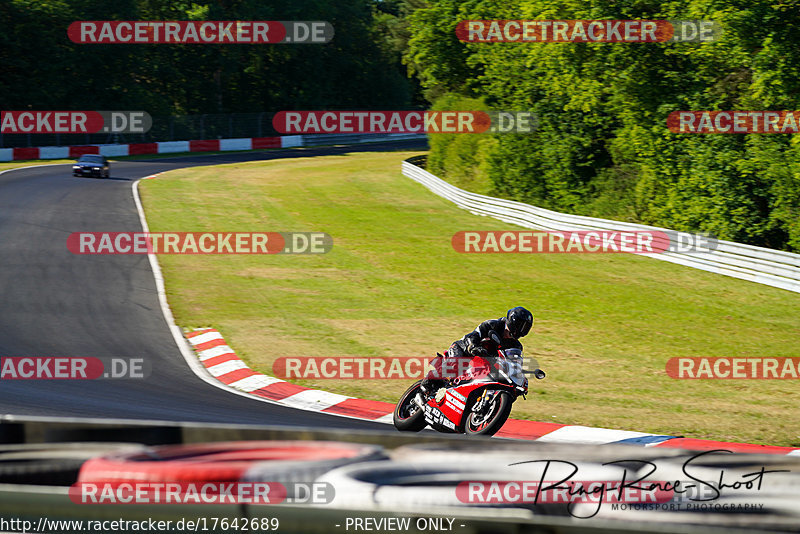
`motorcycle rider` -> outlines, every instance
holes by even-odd
[[[479,356],[485,357],[490,354],[487,346],[493,349],[523,348],[518,339],[528,334],[533,324],[534,320],[532,313],[523,307],[518,306],[508,310],[506,317],[484,321],[473,331],[451,344],[444,356],[438,355],[431,363],[434,369],[430,371],[421,384],[422,389],[429,391],[437,388],[444,382],[442,368],[444,362],[442,358],[469,358]]]

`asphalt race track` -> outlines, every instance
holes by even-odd
[[[325,155],[358,151],[380,151],[392,149],[425,149],[425,139],[343,147],[310,148],[121,162],[112,162],[110,180],[71,177],[70,165],[43,166],[0,174],[0,357],[27,356],[67,356],[143,358],[152,364],[153,375],[146,379],[106,380],[0,380],[0,415],[67,417],[88,417],[300,426],[386,431],[387,425],[298,410],[262,402],[226,392],[202,381],[190,370],[175,343],[163,317],[147,255],[73,255],[65,247],[68,234],[81,231],[142,231],[131,190],[132,181],[141,177],[183,167],[280,158]]]

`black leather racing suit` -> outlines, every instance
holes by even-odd
[[[445,352],[444,357],[449,358],[470,358],[480,353],[480,347],[489,351],[483,355],[490,355],[497,345],[493,340],[492,331],[500,341],[499,348],[503,349],[516,348],[522,350],[522,345],[517,338],[506,336],[506,317],[497,319],[485,321],[462,338],[452,343],[449,349]],[[448,373],[442,370],[442,358],[437,357],[431,363],[433,368],[423,382],[423,387],[430,387]]]
[[[506,337],[506,318],[502,317],[495,320],[487,320],[482,323],[474,330],[452,344],[446,355],[448,357],[468,357],[472,355],[474,350],[484,345],[480,342],[489,338],[493,331],[500,340],[500,348],[504,350],[511,348],[523,348],[518,339],[511,337]]]

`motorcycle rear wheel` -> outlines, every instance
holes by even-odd
[[[466,419],[464,426],[464,433],[468,435],[479,435],[492,436],[503,426],[510,414],[512,406],[514,400],[511,394],[505,391],[500,391],[494,399],[488,409],[488,414],[484,417],[471,410]]]
[[[395,427],[401,431],[418,432],[425,428],[427,424],[424,417],[424,411],[413,401],[415,396],[420,392],[420,387],[421,381],[418,381],[406,390],[406,392],[402,395],[395,408],[393,415],[393,422]]]

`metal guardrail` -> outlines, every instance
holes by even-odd
[[[87,133],[83,134],[0,134],[0,148],[105,144],[115,144],[176,141],[192,139],[227,139],[280,136],[271,123],[275,112],[256,112],[250,113],[205,114],[165,116],[154,116],[151,130],[142,134]]]
[[[60,443],[77,439],[98,444],[109,438],[132,443],[194,443],[216,441],[274,439],[367,442],[383,445],[391,460],[360,465],[365,466],[392,466],[405,472],[397,479],[373,477],[380,490],[372,498],[354,499],[345,506],[294,504],[255,505],[251,504],[78,504],[70,499],[66,485],[0,484],[0,520],[29,520],[34,526],[42,517],[50,520],[137,521],[177,521],[220,518],[279,518],[279,532],[308,534],[359,530],[345,527],[347,519],[369,517],[376,523],[382,518],[410,518],[409,530],[375,527],[370,532],[432,532],[417,526],[416,518],[445,518],[455,523],[451,531],[466,534],[496,533],[513,534],[555,533],[594,534],[617,532],[705,533],[729,532],[736,527],[751,533],[771,531],[796,530],[798,514],[795,506],[800,459],[786,456],[741,454],[721,455],[693,464],[693,475],[713,481],[723,469],[726,482],[745,481],[762,466],[770,470],[762,487],[724,496],[720,503],[732,504],[734,499],[763,504],[763,511],[751,513],[730,509],[716,512],[617,510],[606,503],[593,518],[590,513],[569,513],[561,506],[530,509],[525,506],[481,506],[425,502],[427,492],[452,491],[460,474],[485,467],[509,469],[513,462],[541,459],[570,460],[588,473],[625,458],[632,475],[641,467],[637,462],[653,462],[670,482],[696,453],[617,444],[603,446],[554,443],[521,443],[503,440],[472,439],[429,432],[414,434],[394,432],[350,432],[343,430],[145,421],[0,416],[0,436],[3,441],[29,442],[33,451],[41,450],[41,458],[58,449],[37,447],[38,443]],[[432,465],[441,467],[444,478],[440,484],[428,485],[423,474]],[[414,503],[401,499],[391,506],[385,501],[398,491],[420,493]],[[80,528],[63,527],[58,533],[89,531],[84,522]],[[523,481],[534,472],[522,470],[517,474]],[[339,482],[344,482],[350,470],[339,471]],[[343,485],[337,489],[346,497],[354,497]],[[199,528],[203,532],[222,532],[221,528]],[[495,480],[507,480],[498,470]],[[74,443],[62,443],[76,451]],[[597,508],[596,504],[584,504],[585,508]],[[189,531],[174,527],[166,531]]]
[[[316,146],[338,144],[355,144],[375,142],[403,140],[404,139],[423,139],[427,137],[426,134],[408,133],[392,133],[390,134],[324,134],[302,135],[302,141],[301,146]]]
[[[114,144],[164,142],[198,139],[228,139],[269,137],[285,135],[275,130],[272,122],[276,112],[255,112],[251,113],[240,113],[156,116],[152,117],[153,123],[149,131],[143,134],[88,133],[84,134],[33,134],[29,133],[11,134],[0,133],[0,148],[105,144]],[[302,136],[310,141],[304,146],[315,146],[321,144],[331,144],[322,142],[324,138],[337,139],[339,143],[379,141],[397,138],[398,134],[387,136],[372,134],[365,135],[355,134],[314,134]],[[407,138],[425,137],[425,134],[405,134]],[[347,141],[346,138],[359,139],[355,141]]]
[[[275,112],[254,112],[250,113],[230,113],[160,116],[154,116],[151,129],[143,134],[117,134],[109,133],[77,134],[0,134],[0,148],[105,144],[156,142],[165,142],[192,139],[224,139],[259,137],[268,137],[280,135],[273,127],[272,122]]]
[[[450,184],[416,165],[420,160],[413,158],[402,163],[402,171],[405,176],[423,185],[436,194],[475,214],[493,217],[502,221],[528,228],[550,231],[649,231],[672,232],[664,228],[561,213],[515,201],[496,198],[465,191]],[[706,252],[678,252],[644,253],[640,255],[791,291],[800,293],[800,255],[787,252],[720,240],[715,250]]]
[[[272,425],[216,424],[149,420],[88,418],[82,417],[71,418],[63,417],[0,415],[0,444],[30,444],[75,441],[120,441],[141,443],[150,445],[163,444],[197,443],[211,441],[252,440],[328,440],[372,444],[390,447],[422,443],[454,443],[458,441],[458,436],[429,431],[417,434],[396,432],[391,426],[381,431]],[[486,443],[493,442],[488,438],[478,438]]]

